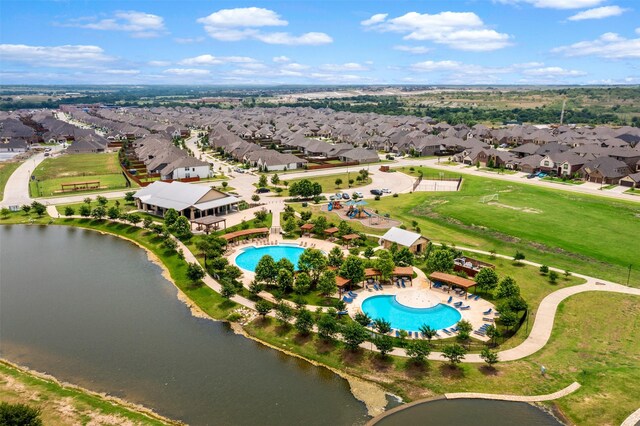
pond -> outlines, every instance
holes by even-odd
[[[2,273],[2,296],[0,300],[0,357],[98,392],[105,392],[151,408],[163,415],[192,424],[277,425],[287,424],[324,425],[362,424],[368,419],[364,405],[352,396],[347,382],[326,369],[317,367],[233,333],[226,324],[193,317],[187,307],[178,300],[176,288],[161,275],[160,267],[148,261],[146,253],[131,243],[115,237],[75,228],[51,226],[0,226],[0,269]]]

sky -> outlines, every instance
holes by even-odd
[[[415,0],[411,1],[341,0],[256,1],[146,0],[0,0],[0,84],[167,84],[210,85],[349,84],[419,84],[423,85],[470,84],[640,84],[640,0]]]

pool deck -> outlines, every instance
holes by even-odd
[[[434,288],[430,288],[429,283],[424,273],[417,268],[413,269],[418,273],[418,277],[413,279],[413,285],[401,288],[388,284],[383,285],[383,290],[379,291],[374,290],[369,285],[369,290],[363,289],[353,292],[358,295],[352,303],[348,304],[347,310],[352,317],[357,313],[362,311],[361,307],[364,300],[372,296],[381,295],[395,295],[398,302],[407,306],[417,308],[425,308],[432,307],[440,303],[453,307],[454,302],[463,302],[463,306],[471,306],[466,310],[458,310],[461,314],[463,319],[468,320],[476,331],[484,324],[491,322],[482,319],[486,317],[494,319],[495,306],[482,298],[477,301],[458,296],[453,291],[449,292]],[[487,337],[476,334],[471,331],[471,337],[484,342],[490,339]],[[434,339],[441,339],[453,337],[439,330],[439,335]],[[482,314],[491,308],[493,312],[489,315]],[[452,299],[450,304],[446,303],[451,295]],[[395,329],[391,333],[395,335]]]

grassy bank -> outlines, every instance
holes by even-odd
[[[11,403],[25,403],[42,409],[41,417],[45,425],[92,424],[115,424],[158,425],[177,424],[150,413],[146,414],[115,401],[73,386],[63,385],[52,379],[42,377],[13,366],[4,362],[0,362],[0,400]]]
[[[19,161],[7,161],[5,162],[0,162],[0,200],[2,200],[4,196],[4,190],[7,182],[12,173],[23,163]]]

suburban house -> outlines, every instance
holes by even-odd
[[[225,193],[207,186],[184,183],[175,181],[170,183],[157,181],[139,190],[133,195],[138,209],[154,215],[163,216],[168,209],[173,208],[181,215],[191,220],[209,216],[220,216],[236,211],[238,204],[241,200],[237,197]]]
[[[380,161],[379,157],[376,151],[363,148],[353,148],[353,149],[340,153],[339,156],[341,161],[349,162],[350,161],[355,161],[361,164],[364,163],[369,163],[376,162]]]
[[[584,180],[591,182],[605,184],[618,184],[622,178],[630,174],[630,168],[623,162],[610,157],[600,157],[588,162],[582,167],[578,173],[582,176]]]
[[[638,173],[631,174],[620,179],[619,185],[620,184],[622,186],[634,188],[640,188],[640,172],[636,172]]]
[[[401,229],[402,228],[392,227],[380,238],[379,243],[386,249],[390,249],[395,244],[399,247],[405,247],[414,253],[421,253],[425,251],[429,242],[429,240],[417,233]]]
[[[26,140],[22,139],[15,138],[9,137],[4,137],[0,142],[0,152],[26,152],[29,148],[29,144]]]

